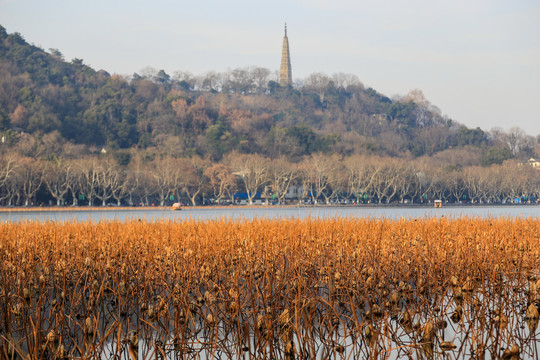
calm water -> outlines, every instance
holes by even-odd
[[[269,207],[265,206],[245,208],[196,208],[192,209],[188,207],[180,211],[174,211],[167,209],[125,209],[89,210],[79,209],[72,211],[67,210],[57,211],[53,210],[41,211],[11,211],[4,209],[0,210],[0,222],[8,221],[12,222],[29,221],[92,221],[115,220],[123,221],[137,219],[152,221],[164,219],[176,220],[189,219],[205,220],[226,218],[231,219],[276,218],[323,218],[346,217],[397,218],[456,217],[469,217],[490,218],[505,217],[540,218],[540,205],[509,205],[507,206],[477,206],[445,207],[438,209],[430,207],[383,207],[371,206],[329,207],[325,206],[315,207]]]

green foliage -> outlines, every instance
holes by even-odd
[[[112,154],[118,165],[123,166],[127,166],[131,160],[131,154],[127,151],[123,150],[119,150],[112,153]]]
[[[469,129],[463,126],[458,129],[457,134],[457,144],[460,146],[464,146],[468,145],[480,147],[486,144],[487,140],[484,132],[479,128],[473,129]]]
[[[224,154],[230,152],[234,147],[237,142],[235,138],[232,134],[230,128],[221,122],[215,124],[208,127],[205,133],[205,139],[207,146],[207,151],[210,158],[216,161],[221,159]]]
[[[269,81],[268,84],[268,90],[270,94],[274,94],[278,92],[280,88],[280,84],[278,82],[274,81]]]
[[[483,166],[489,166],[495,164],[502,164],[506,160],[511,159],[513,156],[511,150],[506,147],[490,147],[482,156],[481,162]]]
[[[286,129],[286,135],[296,140],[298,146],[303,147],[303,154],[308,154],[312,143],[316,140],[316,135],[312,129],[308,125],[304,124],[299,124]]]
[[[187,81],[183,80],[177,84],[178,88],[186,92],[190,90],[190,85]]]
[[[7,38],[8,34],[6,30],[3,26],[0,25],[0,40],[2,40],[6,38]]]
[[[408,131],[416,127],[416,118],[415,114],[416,104],[411,101],[407,102],[398,102],[400,101],[389,104],[388,109],[388,114],[394,121],[399,129],[404,131]]]
[[[35,112],[29,117],[29,121],[28,132],[38,132],[49,133],[56,130],[60,129],[62,124],[58,119],[55,114],[48,112]]]
[[[10,120],[8,115],[5,110],[1,107],[0,108],[0,131],[6,131],[10,129]]]
[[[317,138],[311,150],[312,153],[320,152],[327,153],[331,150],[332,146],[336,144],[341,140],[341,136],[338,134],[334,133],[330,133],[323,136]]]
[[[365,90],[366,95],[367,95],[374,98],[379,102],[387,104],[391,104],[392,102],[389,98],[376,92],[374,89],[370,88],[369,88]]]
[[[412,155],[416,157],[419,157],[424,155],[425,154],[425,150],[423,146],[419,143],[415,142],[410,141],[412,142],[409,142],[408,148]]]

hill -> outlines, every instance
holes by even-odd
[[[166,154],[177,157],[189,157],[195,154],[216,161],[231,152],[256,153],[268,158],[288,157],[293,160],[318,152],[346,155],[359,154],[407,158],[430,156],[462,148],[476,155],[474,161],[485,164],[500,163],[508,158],[533,156],[536,141],[522,132],[490,134],[478,128],[470,129],[446,117],[417,90],[399,98],[391,99],[370,88],[366,88],[354,75],[338,74],[332,76],[313,74],[294,87],[282,88],[272,78],[270,70],[262,68],[241,68],[222,73],[210,73],[196,77],[186,73],[179,73],[172,77],[162,70],[125,77],[94,70],[79,59],[66,62],[59,50],[51,49],[47,52],[29,43],[18,33],[9,34],[0,25],[0,131],[10,150],[35,157],[68,156],[76,157],[104,149],[115,152],[143,151],[149,155]],[[514,142],[508,139],[514,134]]]

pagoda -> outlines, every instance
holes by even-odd
[[[292,78],[291,65],[289,48],[289,44],[287,34],[287,26],[285,23],[285,32],[283,40],[282,50],[282,54],[280,72],[280,80],[279,82],[282,87],[287,87],[292,86]]]

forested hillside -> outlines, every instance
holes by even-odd
[[[293,158],[322,151],[348,155],[356,153],[405,157],[429,155],[451,148],[468,146],[477,147],[474,151],[483,154],[485,164],[500,162],[515,155],[533,156],[534,141],[523,134],[513,148],[503,139],[505,134],[489,134],[479,129],[469,129],[446,118],[416,90],[399,99],[391,99],[367,88],[353,75],[339,74],[332,76],[313,74],[295,88],[281,88],[268,69],[258,68],[235,69],[224,73],[210,73],[197,77],[184,72],[171,77],[163,71],[149,71],[143,76],[136,74],[128,78],[89,68],[80,58],[67,63],[58,50],[45,51],[29,44],[18,34],[8,34],[4,28],[0,29],[0,130],[17,151],[28,152],[28,141],[41,150],[30,154],[42,156],[58,155],[74,150],[72,144],[111,150],[136,148],[152,154],[166,153],[175,156],[190,156],[195,154],[217,160],[229,152],[256,153],[272,158],[284,155]],[[18,145],[22,133],[31,138]]]
[[[164,70],[143,69],[141,73],[128,76],[112,75],[103,70],[97,71],[86,65],[82,59],[65,60],[58,49],[45,50],[30,44],[18,33],[9,34],[0,26],[0,183],[0,200],[10,197],[9,203],[30,202],[38,190],[51,194],[51,189],[45,190],[44,171],[68,162],[82,164],[99,157],[127,171],[142,167],[154,174],[169,161],[180,160],[193,164],[201,160],[206,164],[200,172],[201,189],[197,194],[209,193],[210,176],[202,177],[203,171],[212,165],[229,166],[244,155],[256,156],[267,162],[281,159],[295,167],[322,153],[344,163],[349,158],[363,159],[364,163],[399,164],[393,160],[398,158],[421,164],[429,163],[434,171],[461,172],[465,167],[498,165],[509,159],[518,163],[538,155],[538,140],[515,127],[509,131],[470,129],[444,116],[438,108],[427,101],[419,89],[392,99],[371,88],[366,88],[356,76],[345,74],[328,75],[316,73],[287,88],[280,87],[275,74],[264,68],[238,68],[222,73],[210,72],[199,76],[182,71],[169,76]],[[9,175],[13,186],[22,186],[24,174],[14,181],[13,164],[22,172],[25,164],[40,168],[33,195],[23,196],[24,190],[7,190]],[[382,197],[385,201],[396,200],[396,194]],[[156,184],[153,191],[155,196],[162,186]],[[112,195],[104,193],[103,203]],[[179,186],[169,191],[177,194]]]

